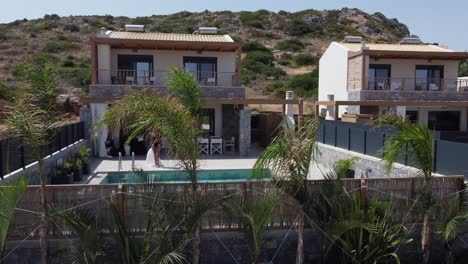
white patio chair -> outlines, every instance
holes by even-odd
[[[209,149],[209,139],[207,138],[200,138],[199,141],[199,150],[200,154],[204,155],[208,155],[210,154]]]
[[[216,78],[207,78],[206,83],[207,86],[215,86],[216,84]]]
[[[152,76],[153,77],[150,77],[149,81],[150,85],[155,85],[156,81],[156,77]]]
[[[126,76],[126,84],[133,84],[134,82],[134,77],[132,76]]]
[[[233,137],[229,140],[225,140],[224,143],[224,151],[227,152],[227,149],[230,148],[231,152],[234,153],[235,151],[235,137]]]
[[[401,81],[392,81],[391,84],[391,90],[396,91],[400,91],[402,87],[402,85]]]
[[[223,153],[223,140],[220,138],[211,138],[210,143],[210,151],[211,155],[218,153],[218,154],[222,155]]]
[[[429,90],[432,91],[437,91],[439,90],[439,86],[438,85],[434,83],[430,83],[429,86]]]

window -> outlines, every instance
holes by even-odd
[[[422,91],[439,91],[442,85],[444,70],[444,66],[440,65],[416,65],[415,90]]]
[[[215,136],[215,109],[202,109],[201,112],[202,112],[201,117],[201,127],[203,135],[204,136]]]
[[[217,57],[183,57],[184,68],[193,73],[201,85],[216,85],[217,81]]]
[[[428,125],[429,129],[435,130],[450,131],[458,131],[460,127],[460,112],[458,111],[429,111],[428,116]]]
[[[153,70],[153,56],[149,55],[118,55],[118,69],[117,73],[114,73],[112,77],[113,79],[113,83],[125,84],[129,83],[144,84],[150,84],[150,78],[154,75]]]
[[[369,67],[368,88],[370,90],[387,90],[390,88],[391,66],[392,65],[380,64],[370,64]]]

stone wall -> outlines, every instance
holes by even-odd
[[[239,122],[240,118],[239,109],[235,109],[233,105],[229,105],[223,104],[222,107],[222,138],[225,139],[230,139],[235,136],[235,147],[237,151],[239,148]]]
[[[348,60],[348,74],[347,78],[348,82],[348,90],[352,91],[355,90],[360,90],[362,89],[363,67],[363,56],[357,56]]]
[[[385,166],[381,159],[351,151],[320,143],[318,143],[318,155],[317,160],[319,161],[316,167],[312,168],[311,177],[314,178],[320,178],[323,173],[328,171],[338,161],[344,159],[348,159],[356,157],[357,159],[355,163],[355,177],[358,178],[362,177],[367,178],[399,177],[413,177],[420,176],[420,172],[413,167],[397,164],[394,165],[390,175],[387,175]]]
[[[144,90],[149,92],[164,95],[168,94],[168,88],[164,86],[146,85],[113,85],[97,84],[89,85],[89,97],[98,98],[120,98],[130,94],[131,92],[140,91]],[[245,98],[245,88],[232,86],[227,87],[221,86],[202,86],[203,96],[206,98]]]

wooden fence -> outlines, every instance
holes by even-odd
[[[164,191],[173,204],[175,210],[183,206],[183,196],[191,192],[191,184],[170,184],[110,185],[55,185],[47,186],[47,199],[49,206],[55,210],[70,210],[74,208],[92,216],[95,226],[104,233],[108,233],[112,222],[112,218],[109,207],[110,196],[114,197],[120,211],[124,214],[133,233],[138,234],[144,232],[145,222],[145,205],[152,190],[156,187]],[[198,183],[201,194],[207,196],[213,202],[219,201],[228,196],[239,198],[243,203],[248,199],[257,199],[262,196],[274,196],[281,197],[281,204],[277,207],[271,227],[275,228],[288,228],[295,222],[298,212],[295,202],[280,189],[276,188],[269,182],[236,182],[216,183]],[[401,211],[406,213],[412,205],[423,183],[422,178],[383,178],[379,179],[343,179],[344,188],[351,193],[358,193],[367,200],[374,199],[390,201]],[[11,227],[9,239],[23,239],[29,235],[29,239],[38,239],[39,231],[35,229],[39,226],[40,214],[40,186],[29,186],[17,206],[14,222]],[[463,187],[463,177],[438,177],[433,180],[433,197],[439,200],[448,200],[448,197],[456,197]],[[202,218],[202,229],[230,230],[238,228],[238,224],[229,219],[219,210],[211,210]],[[77,235],[61,221],[53,220],[48,228],[49,236],[54,238],[73,237]],[[331,182],[322,180],[307,181],[309,192],[314,195],[320,195],[320,191]]]

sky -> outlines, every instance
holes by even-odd
[[[418,35],[424,42],[435,42],[447,45],[452,49],[461,51],[468,50],[468,34],[466,30],[466,23],[468,16],[468,0],[462,0],[329,0],[213,0],[80,0],[3,0],[0,6],[0,23],[6,23],[25,18],[29,19],[42,17],[46,14],[57,14],[61,16],[78,15],[102,15],[109,14],[115,16],[121,15],[131,17],[164,14],[169,14],[185,10],[194,12],[207,10],[214,11],[224,10],[237,11],[254,11],[260,9],[275,11],[283,10],[288,11],[297,11],[305,9],[339,9],[343,7],[354,7],[370,13],[380,12],[390,18],[395,18],[408,26],[412,34]]]

